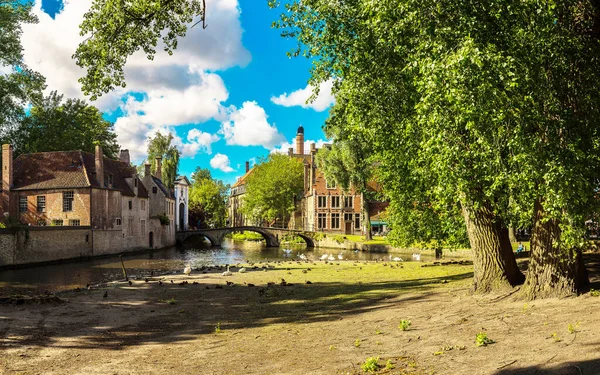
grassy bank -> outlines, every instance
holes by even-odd
[[[235,241],[248,241],[257,242],[264,241],[264,239],[262,235],[256,232],[244,231],[245,232],[237,233],[232,233],[227,235],[226,237],[229,238],[233,239]]]

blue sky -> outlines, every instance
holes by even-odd
[[[307,107],[304,102],[312,88],[307,86],[311,62],[304,58],[288,58],[285,54],[295,46],[294,41],[282,39],[279,31],[270,27],[281,11],[269,9],[266,0],[208,0],[207,29],[195,28],[172,56],[158,56],[153,63],[137,55],[126,69],[128,87],[105,96],[95,103],[115,125],[120,144],[129,149],[135,161],[140,162],[145,158],[145,138],[157,131],[174,133],[183,155],[180,165],[180,174],[190,175],[197,166],[210,169],[214,176],[231,183],[244,172],[245,161],[265,155],[277,148],[287,149],[295,136],[298,126],[304,126],[306,139],[322,143],[325,139],[322,128],[333,99],[330,94],[330,83],[325,83],[317,101]],[[23,42],[26,63],[47,77],[48,90],[57,90],[71,97],[83,97],[76,79],[84,73],[69,59],[80,40],[77,27],[92,0],[75,0],[63,3],[56,0],[43,0],[35,6],[41,23],[24,28]]]

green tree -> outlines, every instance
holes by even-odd
[[[569,295],[586,282],[580,256],[585,218],[590,216],[597,204],[594,195],[600,170],[597,98],[600,93],[597,83],[600,73],[598,34],[600,27],[597,5],[591,2],[556,1],[551,3],[510,0],[488,3],[476,2],[436,2],[432,0],[376,1],[350,0],[342,4],[321,0],[303,0],[286,3],[287,11],[276,25],[284,29],[284,35],[297,38],[300,46],[292,54],[315,57],[311,83],[316,87],[323,81],[336,77],[336,105],[330,123],[350,134],[368,133],[372,138],[374,151],[390,173],[385,174],[383,182],[386,190],[392,189],[391,198],[416,193],[421,184],[424,191],[416,195],[418,204],[404,198],[397,206],[404,211],[428,205],[433,209],[460,207],[474,254],[474,289],[480,291],[501,290],[522,280],[509,245],[507,227],[533,224],[532,259],[523,293],[528,298]]]
[[[331,147],[324,147],[319,150],[316,155],[316,162],[318,167],[328,179],[335,181],[344,191],[349,191],[352,187],[361,195],[362,207],[362,222],[366,229],[366,239],[371,241],[372,237],[369,212],[369,198],[368,183],[373,177],[374,162],[371,156],[371,148],[368,143],[363,139],[352,138],[348,139],[335,138]],[[327,136],[332,139],[333,134],[328,133]]]
[[[155,172],[157,167],[156,160],[157,156],[162,158],[162,169],[161,167],[162,180],[167,187],[172,187],[177,176],[179,163],[180,154],[176,146],[171,144],[174,138],[171,133],[165,136],[160,133],[156,133],[154,137],[150,137],[147,151],[148,153],[148,159],[152,166],[151,169]]]
[[[13,132],[13,139],[17,153],[27,153],[69,150],[81,150],[94,153],[95,144],[100,144],[106,156],[112,158],[117,158],[120,147],[117,143],[117,137],[113,130],[113,124],[103,118],[102,113],[96,108],[79,99],[71,99],[63,100],[63,96],[53,92],[38,104],[32,107],[28,116],[23,119],[17,130]]]
[[[20,122],[25,116],[25,108],[28,103],[36,103],[42,98],[42,91],[45,87],[45,79],[39,74],[29,69],[23,62],[22,47],[20,40],[22,32],[21,25],[25,23],[36,23],[37,19],[31,13],[31,4],[24,4],[16,1],[0,0],[0,70],[9,70],[8,74],[0,74],[0,141],[5,142],[11,141],[13,137],[12,133]]]
[[[278,223],[284,224],[288,222],[290,215],[295,209],[295,202],[300,198],[304,188],[303,165],[298,159],[280,154],[272,154],[267,158],[262,160],[254,167],[254,171],[248,178],[246,185],[246,191],[241,208],[241,212],[257,224],[266,221],[271,225]]]
[[[189,203],[189,209],[190,221],[193,226],[200,222],[200,227],[206,228],[209,227],[225,227],[227,216],[227,204],[229,185],[225,184],[220,180],[213,179],[209,170],[198,167],[192,175],[192,185],[190,190]]]
[[[206,8],[204,0],[138,0],[127,2],[116,0],[96,0],[89,11],[84,16],[84,20],[80,26],[81,36],[89,36],[80,44],[73,57],[79,66],[88,70],[87,74],[79,80],[86,95],[91,95],[92,100],[116,87],[125,87],[125,78],[123,70],[128,58],[140,49],[151,61],[155,55],[157,44],[162,41],[164,50],[170,54],[177,48],[178,39],[185,36],[190,23],[197,21],[192,27],[200,21],[205,28],[204,17]]]

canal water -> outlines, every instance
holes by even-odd
[[[389,260],[398,256],[404,261],[413,261],[412,252],[390,253],[372,253],[333,249],[310,249],[303,245],[282,246],[277,248],[267,248],[260,242],[242,242],[226,239],[220,247],[211,247],[208,243],[200,242],[185,246],[173,247],[157,251],[127,255],[123,256],[123,262],[130,278],[142,278],[171,273],[182,273],[185,263],[190,263],[193,269],[208,265],[218,265],[277,260],[296,258],[303,254],[310,259],[318,260],[323,254],[332,254],[337,261],[340,254],[344,260],[369,260],[380,259]],[[73,289],[123,279],[120,257],[116,257],[89,260],[23,268],[11,270],[0,270],[0,294],[17,293],[42,293]],[[433,257],[430,252],[423,252],[420,261],[432,261]]]

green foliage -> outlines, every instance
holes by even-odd
[[[244,231],[246,232],[238,233],[232,233],[230,237],[234,240],[241,241],[254,241],[258,242],[264,240],[264,238],[261,234],[254,232]]]
[[[591,289],[590,292],[590,296],[595,297],[600,297],[600,291],[593,289]]]
[[[574,334],[574,333],[578,332],[578,327],[579,329],[580,322],[578,322],[574,325],[570,323],[568,325],[568,327],[567,327],[570,334]]]
[[[218,322],[215,328],[215,334],[218,334],[222,332],[220,325],[220,322]]]
[[[81,35],[87,37],[79,46],[73,56],[79,66],[87,70],[87,75],[79,79],[85,94],[90,95],[93,100],[116,87],[125,87],[125,76],[123,70],[128,58],[140,49],[151,61],[154,57],[159,40],[165,50],[170,56],[177,47],[178,39],[185,36],[192,22],[204,21],[204,0],[178,0],[160,1],[140,0],[129,2],[111,0],[95,0],[79,28]]]
[[[168,189],[172,187],[177,176],[179,163],[180,153],[176,146],[171,144],[174,138],[172,134],[164,135],[157,132],[154,136],[149,138],[148,149],[147,148],[148,159],[151,165],[151,170],[156,171],[157,166],[156,157],[162,157],[162,180]]]
[[[494,341],[488,338],[486,333],[482,332],[481,332],[476,335],[476,341],[475,339],[476,345],[477,346],[486,346],[494,343]]]
[[[303,166],[299,160],[282,154],[271,154],[267,159],[263,160],[253,168],[253,173],[247,178],[246,193],[243,199],[243,203],[240,211],[254,223],[259,224],[266,221],[268,225],[285,225],[295,208],[295,203],[302,193],[304,187]]]
[[[327,130],[347,138],[368,139],[378,163],[378,176],[392,205],[391,230],[397,233],[392,242],[438,241],[463,244],[466,238],[460,217],[461,207],[472,212],[488,209],[496,222],[517,227],[530,227],[536,201],[546,213],[541,220],[555,220],[560,225],[560,235],[554,242],[566,265],[573,265],[577,248],[584,240],[584,222],[597,211],[598,201],[595,196],[600,168],[600,135],[597,124],[600,112],[597,100],[600,95],[600,47],[597,34],[597,3],[562,0],[546,3],[532,1],[504,0],[493,2],[438,2],[431,0],[408,0],[352,1],[343,5],[327,0],[292,0],[280,6],[286,10],[274,25],[282,30],[282,35],[298,40],[298,46],[290,55],[311,57],[313,62],[311,84],[317,88],[321,82],[333,79],[336,102],[327,121]]]
[[[168,216],[164,213],[162,214],[160,214],[156,215],[156,218],[158,218],[162,226],[167,226],[170,224],[170,220]]]
[[[558,336],[556,332],[553,332],[550,337],[552,338],[554,342],[559,342],[563,340]]]
[[[365,361],[361,366],[362,370],[365,372],[371,372],[371,373],[375,372],[379,369],[380,365],[378,363],[380,357],[370,357],[365,360]]]
[[[196,226],[199,221],[202,228],[212,227],[224,227],[226,223],[229,185],[225,184],[220,180],[213,179],[209,171],[198,167],[192,175],[192,185],[189,192],[189,206],[190,224]]]
[[[404,331],[408,330],[411,325],[411,321],[410,320],[402,319],[399,324],[399,328],[403,331]]]
[[[359,348],[361,344],[361,340],[360,339],[356,339],[354,343],[354,346],[358,348],[358,346]]]
[[[37,18],[30,12],[32,3],[13,1],[0,1],[0,67],[4,70],[8,67],[10,71],[6,74],[0,74],[0,142],[13,142],[14,137],[12,131],[26,115],[25,109],[29,103],[36,103],[42,98],[42,91],[45,87],[45,79],[39,74],[29,69],[23,61],[22,47],[20,39],[22,32],[21,25],[29,23],[37,23]]]
[[[81,150],[94,153],[96,144],[100,144],[106,157],[117,159],[120,147],[117,143],[117,137],[112,123],[104,119],[101,111],[82,100],[76,99],[65,99],[54,90],[36,105],[32,107],[29,114],[14,131],[13,140],[17,154],[53,151],[74,150]]]
[[[392,359],[388,359],[386,363],[386,369],[390,370],[394,369],[395,366],[393,364],[391,360]]]
[[[169,298],[171,299],[163,300],[159,300],[159,302],[161,302],[165,303],[169,305],[173,305],[177,304],[177,300],[174,298]]]
[[[6,225],[4,222],[0,222],[0,229],[4,229],[8,227]]]

